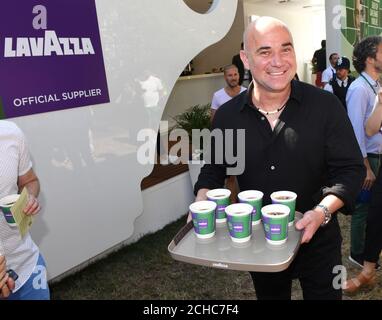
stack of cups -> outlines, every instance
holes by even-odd
[[[297,194],[290,191],[279,191],[271,193],[272,204],[262,207],[263,196],[263,192],[256,190],[248,190],[240,192],[238,196],[240,203],[230,204],[230,198],[231,192],[227,189],[215,189],[207,191],[207,196],[208,200],[195,202],[191,204],[189,208],[192,215],[194,230],[197,237],[203,239],[211,238],[215,235],[216,227],[216,223],[220,223],[227,222],[227,224],[232,241],[236,243],[244,243],[250,240],[252,232],[252,226],[258,225],[262,220],[264,228],[266,240],[269,244],[277,245],[285,243],[288,237],[288,226],[293,225],[295,218],[295,210]]]
[[[215,202],[217,206],[216,209],[216,222],[219,223],[224,223],[227,221],[226,216],[225,209],[230,203],[230,199],[231,191],[227,189],[215,189],[207,191],[207,196],[208,200]]]
[[[249,241],[251,237],[252,229],[252,224],[251,219],[253,208],[251,205],[244,203],[237,204],[233,204],[226,207],[225,210],[227,215],[228,221],[227,225],[229,230],[230,236],[233,242],[239,243],[243,243]]]
[[[246,190],[248,191],[243,191],[238,194],[239,201],[242,203],[247,203],[253,206],[252,217],[252,224],[253,226],[258,225],[261,221],[261,213],[263,194],[261,191],[253,190]]]
[[[192,219],[194,227],[194,231],[197,237],[201,239],[207,239],[213,237],[215,234],[215,227],[216,229],[215,220],[215,215],[216,203],[212,201],[200,201],[192,203],[189,208],[192,215]]]
[[[295,218],[295,210],[297,194],[293,192],[289,191],[276,191],[278,192],[274,192],[270,195],[273,204],[282,204],[288,206],[290,210],[289,218],[289,222],[288,225],[291,226],[293,225]]]

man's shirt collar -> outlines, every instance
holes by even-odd
[[[379,86],[379,82],[371,78],[371,76],[364,71],[361,73],[373,87],[378,88]]]
[[[302,96],[303,94],[301,86],[299,82],[300,81],[292,80],[291,83],[291,92],[287,104],[291,99],[296,100],[299,106],[302,101]],[[243,111],[246,106],[252,108],[256,108],[253,103],[252,99],[253,89],[253,80],[249,85],[248,89],[245,94],[246,95],[245,99],[245,103],[240,107],[240,111]]]

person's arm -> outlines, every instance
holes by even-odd
[[[346,96],[346,101],[347,105],[348,115],[352,125],[364,160],[364,164],[366,168],[366,176],[363,185],[363,189],[370,189],[376,178],[371,168],[367,159],[367,155],[365,135],[365,126],[364,121],[368,103],[369,99],[367,90],[363,87],[358,87],[354,88],[350,87]]]
[[[40,211],[41,207],[40,206],[37,198],[40,190],[40,186],[39,181],[32,168],[23,175],[18,177],[18,186],[21,192],[24,187],[27,189],[28,193],[28,201],[26,206],[23,210],[25,214],[29,215],[30,214],[36,214]]]
[[[362,188],[366,190],[370,190],[376,179],[376,177],[371,167],[367,157],[363,159],[366,170],[366,175]]]
[[[211,109],[210,118],[211,123],[212,123],[216,112],[216,109]]]
[[[216,91],[213,95],[213,97],[211,103],[211,109],[210,120],[212,124],[216,111],[220,106],[219,100]]]
[[[325,136],[324,158],[327,169],[328,180],[328,184],[321,189],[321,199],[317,201],[317,204],[321,204],[326,206],[332,214],[341,208],[341,212],[345,214],[352,212],[355,206],[355,200],[361,188],[365,175],[365,168],[363,161],[351,123],[347,117],[344,108],[333,95],[330,100],[325,102],[326,110],[322,109],[325,113],[324,128]],[[302,219],[296,224],[296,228],[305,230],[302,241],[308,243],[324,220],[324,213],[322,209],[318,207],[307,211]]]
[[[211,103],[211,109],[216,111],[220,106],[220,105],[217,93],[215,92],[213,95],[213,97]]]
[[[380,131],[382,124],[382,90],[381,88],[376,99],[375,103],[374,108],[366,123],[366,134],[370,137],[376,134]]]
[[[305,229],[304,230],[303,236],[300,243],[305,243],[309,242],[315,233],[324,221],[325,219],[325,214],[324,210],[320,207],[316,207],[304,213],[303,219],[300,219],[296,224],[296,228],[299,230]],[[332,214],[336,212],[343,207],[344,203],[341,199],[331,193],[321,200],[319,204],[327,207],[330,213]]]
[[[40,206],[37,197],[40,190],[40,186],[39,181],[37,177],[32,168],[32,163],[30,157],[29,151],[27,145],[26,139],[22,131],[18,128],[19,133],[18,137],[19,143],[19,159],[18,170],[19,174],[17,182],[19,193],[26,187],[28,194],[28,201],[26,206],[23,211],[27,215],[31,214],[35,214],[39,212]]]
[[[324,91],[325,90],[329,92],[333,93],[333,91],[332,84],[331,86],[328,82],[324,87]]]
[[[331,78],[331,74],[330,74],[331,72],[327,69],[325,69],[322,73],[321,82],[323,83],[323,87],[324,86],[329,83],[329,82]]]
[[[316,50],[313,55],[312,59],[311,60],[312,65],[317,65],[318,57],[317,59],[318,54],[318,50]]]
[[[348,116],[350,120],[352,125],[360,148],[362,153],[363,158],[367,157],[366,147],[365,140],[365,131],[364,122],[367,106],[369,100],[368,93],[366,88],[359,86],[353,88],[351,84],[346,96],[346,101]]]

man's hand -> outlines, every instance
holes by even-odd
[[[4,299],[8,297],[12,292],[15,286],[15,283],[13,279],[9,277],[8,273],[5,273],[5,275],[0,281],[0,299]]]
[[[368,119],[367,119],[365,128],[366,130],[366,134],[370,137],[380,132],[382,124],[382,88],[380,88],[378,92],[377,98],[375,102],[374,108]]]
[[[322,211],[318,210],[309,210],[304,214],[303,218],[298,221],[295,226],[297,230],[301,230],[304,229],[303,235],[302,238],[301,243],[308,243],[316,232],[317,230],[324,221],[325,217],[325,215]]]
[[[203,200],[207,200],[207,195],[206,195],[209,190],[210,189],[200,189],[198,192],[194,202],[203,201]],[[191,221],[192,219],[192,215],[190,211],[187,218],[187,223]]]
[[[28,192],[28,201],[26,206],[23,211],[27,215],[33,215],[38,213],[41,209],[39,203],[37,199],[38,193],[39,195],[40,186],[38,178],[34,172],[32,168],[23,175],[18,177],[18,181],[17,182],[20,193],[25,187]]]
[[[6,262],[4,256],[0,256],[0,299],[8,297],[14,288],[15,284],[12,278],[11,279],[6,271]]]
[[[364,181],[363,186],[362,188],[366,190],[370,190],[376,179],[376,178],[371,168],[367,168],[366,176]]]
[[[26,215],[34,215],[38,213],[40,211],[41,207],[39,204],[38,199],[31,194],[28,194],[28,201],[23,211]]]
[[[15,286],[15,283],[13,279],[9,277],[10,276],[6,273],[4,277],[0,280],[0,299],[4,299],[8,297],[12,292]]]

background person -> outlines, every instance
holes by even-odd
[[[336,69],[336,73],[335,77],[331,79],[329,83],[325,85],[324,90],[328,91],[336,95],[339,99],[346,110],[347,110],[346,103],[346,96],[348,89],[355,78],[349,75],[350,71],[350,60],[345,57],[342,57],[338,59],[335,69]]]
[[[225,87],[217,91],[213,95],[211,106],[211,123],[213,119],[216,111],[221,105],[222,105],[236,96],[242,92],[246,90],[246,88],[239,85],[239,75],[237,67],[232,64],[231,65],[225,66],[223,71],[224,75],[224,79],[226,83]]]
[[[236,66],[238,70],[239,76],[239,84],[240,86],[244,83],[242,82],[246,83],[244,85],[246,88],[252,80],[252,78],[251,74],[249,70],[245,69],[244,65],[241,59],[240,54],[236,54],[238,55],[234,55],[232,59],[232,64]],[[241,50],[243,50],[243,41],[241,44]]]
[[[367,171],[362,187],[366,193],[370,191],[373,185],[380,166],[382,149],[382,135],[378,134],[368,137],[365,131],[365,124],[373,109],[377,92],[380,86],[377,80],[382,72],[382,37],[378,36],[373,36],[364,39],[354,48],[353,57],[353,64],[359,76],[349,87],[346,97],[346,102],[348,111],[348,115],[351,122],[360,148],[364,159],[364,165]],[[356,209],[352,215],[351,222],[351,239],[349,261],[361,269],[363,265],[363,259],[365,238],[366,222],[369,206],[369,201],[357,202]]]
[[[321,48],[315,51],[312,59],[312,63],[315,67],[315,72],[316,76],[315,85],[320,88],[323,88],[324,86],[322,82],[322,73],[326,68],[326,40],[322,40],[321,43]]]
[[[0,241],[2,249],[7,261],[7,267],[14,270],[18,275],[13,293],[9,295],[8,299],[15,300],[45,300],[49,299],[49,290],[47,282],[45,262],[36,245],[28,232],[22,240],[18,228],[10,227],[6,221],[4,216],[0,214]],[[28,193],[28,201],[23,211],[27,215],[35,215],[40,211],[40,207],[37,197],[39,193],[40,187],[39,181],[32,168],[32,164],[24,135],[20,129],[12,122],[0,120],[0,174],[1,178],[0,191],[0,198],[21,192],[25,186]],[[38,278],[38,286],[33,282],[36,277]]]
[[[330,65],[323,71],[322,76],[322,81],[323,87],[330,82],[331,79],[335,76],[336,72],[336,71],[335,67],[339,58],[339,55],[336,53],[332,53],[329,58]]]
[[[374,286],[376,283],[376,274],[377,264],[382,248],[382,172],[380,169],[373,188],[371,202],[368,213],[367,218],[364,253],[363,258],[363,267],[361,272],[355,277],[345,282],[344,291],[351,294],[358,292],[362,287],[369,286]],[[380,89],[376,103],[372,113],[366,123],[366,134],[370,137],[382,131],[382,91]]]

